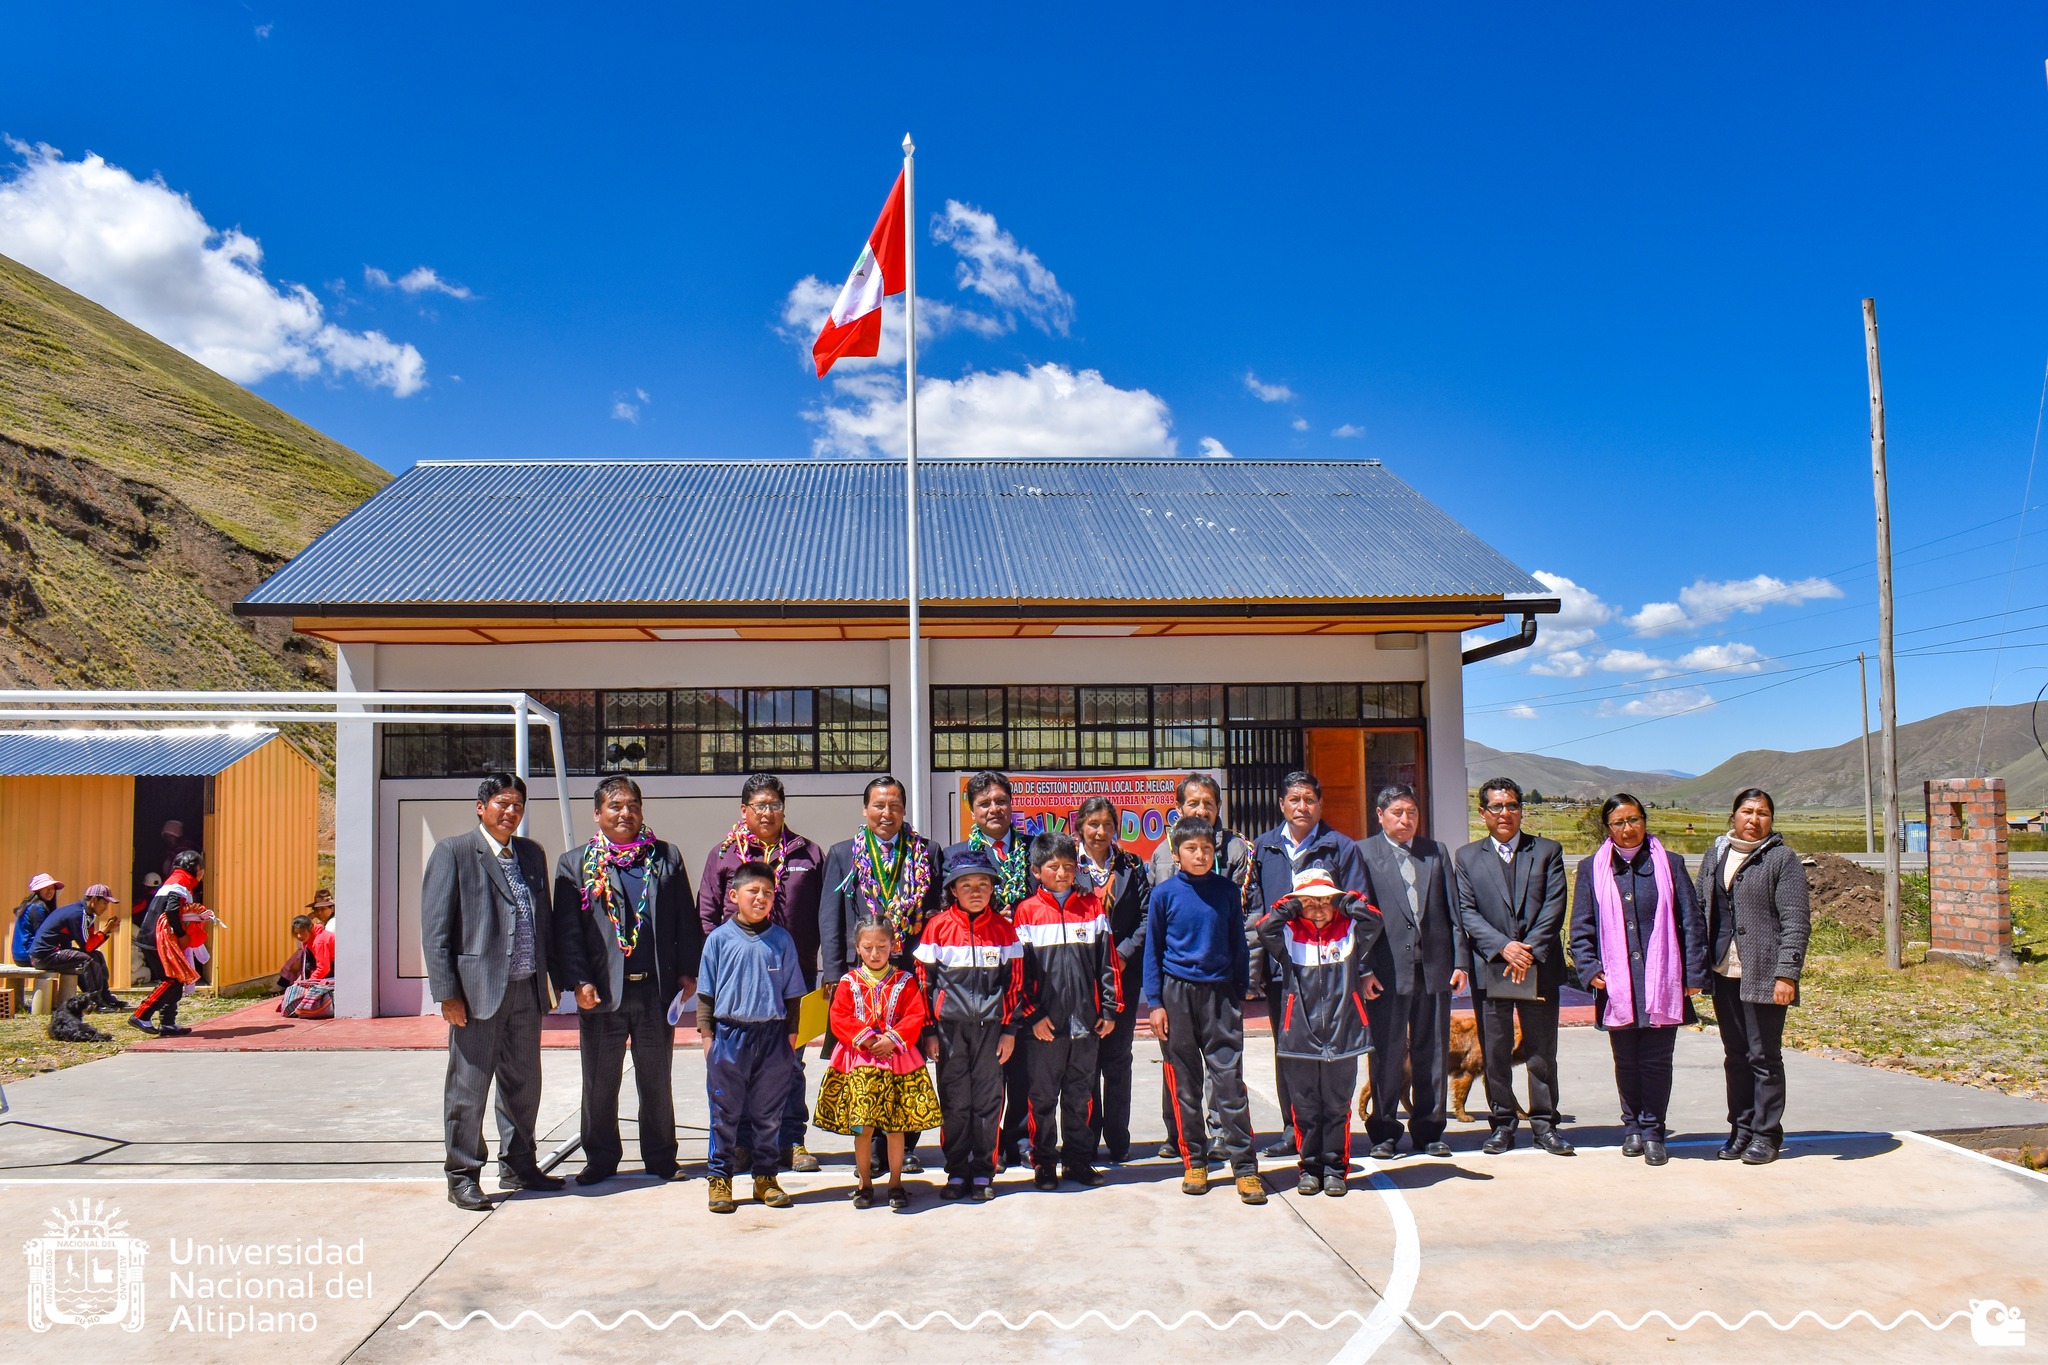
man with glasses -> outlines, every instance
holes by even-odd
[[[769,921],[784,928],[794,939],[807,990],[819,986],[820,910],[825,854],[819,845],[787,828],[785,789],[776,776],[755,773],[741,787],[739,818],[707,859],[698,889],[697,913],[705,937],[725,921],[732,907],[727,894],[733,876],[748,862],[764,862],[775,874],[775,893]],[[805,1144],[809,1115],[802,1048],[797,1049],[797,1074],[782,1118],[780,1163],[783,1169],[814,1173],[820,1166]]]
[[[1492,1131],[1481,1151],[1497,1155],[1513,1148],[1518,1115],[1512,1081],[1518,1019],[1529,1077],[1529,1115],[1535,1146],[1555,1155],[1570,1156],[1576,1149],[1558,1132],[1557,1057],[1560,1002],[1566,970],[1563,930],[1566,908],[1566,880],[1560,844],[1522,831],[1522,791],[1512,780],[1499,776],[1480,787],[1478,801],[1488,835],[1461,848],[1455,858],[1461,924],[1471,944],[1474,1004],[1480,1032]]]

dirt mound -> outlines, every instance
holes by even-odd
[[[1874,937],[1883,933],[1884,883],[1880,873],[1862,867],[1841,856],[1828,853],[1802,854],[1810,891],[1810,902],[1815,916],[1829,919],[1860,936]]]

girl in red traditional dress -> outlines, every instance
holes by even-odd
[[[855,1165],[861,1180],[853,1198],[856,1208],[872,1207],[872,1145],[875,1132],[886,1133],[889,1177],[888,1200],[892,1209],[904,1209],[910,1200],[902,1184],[904,1134],[938,1128],[942,1122],[937,1098],[916,1041],[927,1026],[927,1008],[913,975],[890,964],[899,940],[885,920],[872,917],[859,921],[854,936],[859,965],[846,975],[832,995],[830,1022],[836,1045],[820,1089],[814,1121],[821,1129],[855,1137]]]

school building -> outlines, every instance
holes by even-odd
[[[904,470],[900,463],[843,461],[437,462],[418,464],[355,510],[237,606],[336,644],[340,688],[351,691],[526,690],[564,717],[573,824],[588,830],[590,792],[600,774],[631,772],[647,792],[649,824],[697,864],[735,819],[740,775],[775,771],[788,788],[791,826],[828,846],[856,830],[860,789],[878,772],[908,773],[913,746],[924,758],[928,834],[956,838],[960,780],[979,767],[1069,777],[1059,794],[1101,787],[1165,806],[1161,781],[1198,768],[1220,776],[1229,823],[1251,834],[1277,823],[1277,779],[1304,765],[1325,780],[1330,823],[1357,836],[1373,831],[1370,792],[1396,779],[1420,790],[1431,832],[1461,842],[1467,825],[1461,670],[1465,663],[1534,641],[1537,615],[1558,610],[1541,585],[1376,462],[939,460],[920,464],[923,729],[910,733]],[[419,877],[433,841],[472,826],[476,776],[512,764],[512,738],[505,728],[342,726],[336,770],[339,1011],[351,1015],[428,1013],[418,930]],[[547,745],[536,742],[529,833],[556,855],[561,837]],[[1492,647],[1463,651],[1460,635],[1515,616],[1523,629]]]

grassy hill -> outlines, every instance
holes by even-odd
[[[0,617],[0,685],[258,688],[329,686],[334,670],[326,646],[292,635],[284,621],[233,618],[230,605],[389,478],[385,471],[102,308],[14,261],[0,256]]]
[[[1500,751],[1468,739],[1466,743],[1466,777],[1473,786],[1495,776],[1506,776],[1526,790],[1534,789],[1549,797],[1577,799],[1602,799],[1620,789],[1648,799],[1683,780],[1666,773],[1625,771],[1543,755]]]
[[[2048,802],[2048,764],[2035,744],[2030,725],[2031,704],[1990,707],[1989,718],[1981,706],[1952,711],[1898,727],[1898,761],[1902,803],[1917,818],[1923,782],[1932,778],[1976,775],[1981,734],[1983,764],[1989,775],[2006,779],[2009,807],[2037,809]],[[1767,788],[1782,807],[1861,807],[1864,795],[1861,741],[1854,739],[1837,746],[1796,752],[1761,750],[1741,752],[1705,774],[1661,791],[1658,799],[1713,808],[1725,805],[1734,792],[1751,785]],[[1875,733],[1871,743],[1873,767],[1882,760]]]

